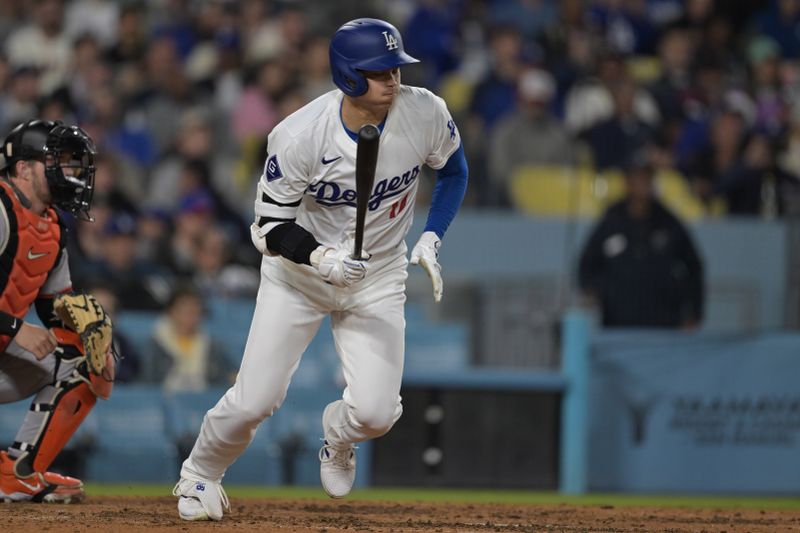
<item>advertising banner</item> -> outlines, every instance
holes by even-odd
[[[590,405],[589,484],[592,491],[756,493],[800,493],[800,335],[786,334],[735,337],[694,334],[620,332],[599,334],[592,343],[590,382]]]

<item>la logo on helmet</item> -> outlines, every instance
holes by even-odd
[[[383,31],[382,33],[384,36],[386,41],[386,45],[388,50],[394,50],[398,48],[398,40],[391,34],[387,31]]]

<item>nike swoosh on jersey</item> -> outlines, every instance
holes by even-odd
[[[323,165],[326,165],[334,162],[340,159],[341,159],[342,156],[340,156],[330,159],[326,159],[325,156],[323,156],[321,161]]]
[[[32,248],[30,248],[28,252],[27,257],[29,260],[33,260],[49,255],[50,252],[34,253]]]

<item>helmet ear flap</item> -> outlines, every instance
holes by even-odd
[[[349,61],[332,47],[330,48],[330,60],[333,79],[335,84],[347,95],[353,97],[361,96],[367,92],[368,88],[368,82],[363,74],[351,66]]]

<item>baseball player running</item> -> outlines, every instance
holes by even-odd
[[[2,149],[5,160],[0,179],[0,403],[9,403],[33,396],[33,400],[13,443],[7,451],[0,451],[0,501],[23,501],[71,503],[82,499],[84,492],[81,480],[46,471],[50,465],[95,404],[97,397],[108,398],[112,387],[114,362],[110,352],[102,351],[102,363],[92,372],[93,363],[85,356],[81,338],[58,318],[65,293],[71,290],[66,244],[66,231],[54,205],[87,220],[93,191],[95,147],[89,136],[80,128],[50,121],[32,120],[19,125],[7,135]],[[31,305],[35,307],[44,327],[23,321]],[[79,297],[87,312],[91,312],[95,303],[92,298]],[[110,346],[110,320],[107,339]]]
[[[260,288],[240,371],[234,385],[206,415],[194,448],[182,466],[181,477],[174,490],[181,518],[188,520],[220,520],[229,503],[220,482],[225,472],[249,444],[259,424],[280,407],[302,354],[328,314],[346,383],[342,398],[327,405],[322,416],[324,443],[319,453],[321,485],[329,496],[340,499],[350,492],[355,476],[356,459],[353,444],[385,434],[402,414],[400,391],[404,357],[404,308],[408,258],[404,239],[412,222],[420,168],[425,165],[437,170],[438,177],[425,230],[411,253],[411,263],[421,265],[431,278],[436,302],[442,297],[442,280],[436,255],[443,235],[461,204],[467,185],[467,167],[458,131],[443,100],[425,89],[401,85],[399,67],[418,61],[404,52],[402,37],[394,26],[381,20],[361,18],[342,25],[330,43],[330,60],[335,90],[317,98],[278,124],[268,136],[268,155],[258,188],[251,239],[263,255]],[[381,133],[375,183],[369,199],[362,257],[351,259],[356,210],[355,175],[357,131],[367,123],[377,125]]]

